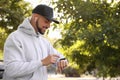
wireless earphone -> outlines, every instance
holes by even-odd
[[[35,19],[35,23],[38,19],[38,17],[35,17],[34,21]]]

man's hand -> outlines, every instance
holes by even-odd
[[[52,64],[56,63],[56,62],[59,57],[59,56],[55,54],[50,54],[52,55],[48,55],[46,58],[45,57],[42,61],[43,66],[49,66],[47,65]]]
[[[64,68],[68,66],[68,61],[65,59],[59,59],[61,60],[57,63],[58,71],[59,72],[61,73]]]

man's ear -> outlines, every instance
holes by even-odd
[[[37,21],[38,17],[35,16],[34,19],[35,23]]]
[[[33,13],[33,18],[34,22],[37,22],[38,18],[38,14]]]

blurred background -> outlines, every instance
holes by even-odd
[[[66,57],[69,61],[69,66],[61,73],[57,73],[55,67],[50,65],[49,67],[48,65],[49,80],[56,80],[54,79],[61,80],[120,80],[120,27],[120,0],[0,0],[0,59],[1,63],[0,64],[3,65],[2,61],[4,60],[3,57],[3,51],[4,43],[8,35],[12,32],[17,29],[18,25],[23,21],[23,19],[31,15],[31,12],[34,7],[38,4],[45,4],[50,6],[54,8],[55,13],[54,15],[60,22],[59,26],[53,23],[50,29],[46,32],[45,36],[49,39],[56,49],[66,56]]]

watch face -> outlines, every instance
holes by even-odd
[[[67,58],[62,58],[59,60],[65,60]]]

